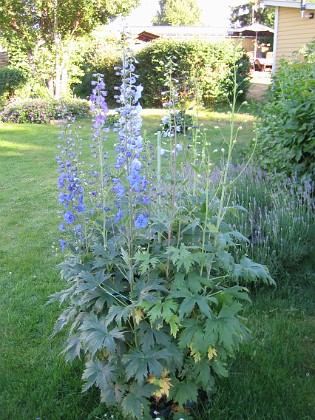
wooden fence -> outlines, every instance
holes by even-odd
[[[0,68],[2,67],[6,67],[8,64],[8,56],[7,52],[0,52]]]

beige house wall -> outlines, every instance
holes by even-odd
[[[292,8],[278,7],[278,36],[276,41],[277,43],[276,50],[277,48],[277,64],[280,59],[291,59],[293,53],[299,49],[303,45],[311,41],[315,36],[315,4],[314,6],[314,10],[307,9],[307,14],[314,12],[314,19],[301,18],[301,14],[299,8]]]

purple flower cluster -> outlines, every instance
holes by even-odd
[[[143,213],[134,214],[133,211],[137,205],[137,211],[140,204],[144,205],[149,203],[149,199],[145,194],[147,187],[147,181],[145,176],[142,172],[141,153],[143,150],[143,139],[141,133],[142,123],[142,119],[140,115],[142,108],[138,102],[140,98],[143,89],[141,85],[135,85],[138,76],[134,74],[135,68],[134,64],[135,60],[130,56],[123,59],[121,68],[116,68],[117,75],[121,76],[122,83],[117,89],[120,93],[115,96],[116,100],[120,105],[116,110],[119,115],[119,121],[115,125],[114,130],[118,135],[118,143],[115,149],[117,156],[115,166],[117,170],[123,169],[126,173],[127,184],[125,189],[118,179],[113,179],[114,185],[113,190],[117,197],[122,198],[127,192],[129,195],[129,205],[133,206],[133,209],[127,209],[133,214],[134,222],[135,229],[146,228],[148,221],[148,215],[143,208]],[[116,220],[122,217],[119,199],[117,203],[118,212],[116,216]]]
[[[110,129],[106,126],[107,117],[109,110],[106,100],[107,92],[105,89],[105,85],[102,74],[96,74],[93,76],[97,79],[92,82],[93,88],[90,97],[91,104],[90,108],[93,117],[92,128],[92,139],[93,143],[89,146],[93,157],[98,160],[96,169],[96,165],[92,165],[89,172],[89,179],[87,183],[92,189],[89,194],[91,200],[94,204],[96,208],[106,212],[108,211],[108,207],[105,202],[106,192],[106,185],[110,179],[109,167],[106,163],[108,152],[105,148],[104,142],[106,142]]]
[[[144,147],[141,133],[142,121],[140,115],[141,107],[138,102],[141,96],[142,86],[135,86],[137,76],[133,74],[134,70],[133,59],[128,58],[124,60],[119,73],[123,82],[119,88],[120,92],[116,99],[120,105],[116,110],[119,116],[118,122],[114,125],[114,132],[118,133],[118,142],[115,149],[117,155],[114,170],[106,162],[109,153],[105,146],[109,130],[106,125],[107,116],[109,111],[107,106],[105,85],[102,74],[95,75],[96,81],[92,83],[93,87],[90,99],[90,109],[92,113],[92,143],[90,147],[92,156],[97,159],[90,167],[86,174],[78,168],[84,163],[79,160],[80,154],[77,143],[78,137],[72,131],[70,123],[62,134],[63,145],[59,146],[60,154],[56,158],[59,168],[58,187],[60,191],[59,202],[63,207],[63,219],[59,226],[60,231],[72,234],[77,243],[83,239],[87,240],[90,234],[89,225],[94,226],[94,219],[101,215],[104,239],[106,242],[106,220],[111,219],[119,226],[120,231],[126,232],[131,236],[133,229],[145,229],[150,218],[146,210],[151,201],[146,193],[147,187],[147,180],[143,172],[143,165],[141,161],[141,153]],[[68,244],[63,238],[59,241],[62,251]],[[82,220],[85,225],[85,230],[81,226]]]
[[[106,118],[108,113],[108,106],[106,101],[106,97],[107,93],[105,89],[105,84],[103,80],[103,76],[104,75],[100,74],[93,75],[97,78],[97,81],[93,81],[92,84],[94,87],[90,96],[91,105],[90,108],[93,114],[94,118],[92,129],[97,133],[93,135],[97,137],[100,129],[105,129]]]
[[[64,144],[58,146],[60,153],[56,158],[59,168],[58,188],[60,191],[58,199],[59,203],[64,208],[63,213],[63,223],[60,223],[59,227],[60,231],[68,230],[71,226],[71,232],[75,234],[76,237],[81,237],[81,225],[76,223],[77,221],[77,214],[84,214],[86,211],[86,207],[84,201],[84,189],[81,177],[82,173],[79,172],[78,165],[78,153],[77,146],[72,136],[71,125],[69,123],[64,132],[63,130],[60,139],[64,139]],[[60,243],[61,248],[64,249],[66,242],[61,238]]]

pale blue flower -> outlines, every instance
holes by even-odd
[[[123,215],[123,213],[121,209],[119,209],[115,216],[115,222],[117,223],[122,219]]]
[[[62,239],[60,239],[59,242],[60,247],[62,251],[63,253],[66,245],[66,242]]]
[[[116,179],[112,181],[115,183],[115,187],[114,185],[113,190],[118,197],[123,196],[126,192],[126,191],[125,187],[121,184],[119,180]]]
[[[138,229],[145,228],[147,226],[148,222],[148,216],[143,214],[140,214],[136,216],[135,221],[135,228]]]
[[[64,219],[66,223],[70,224],[74,223],[75,219],[75,218],[74,214],[70,211],[68,211],[64,213]]]

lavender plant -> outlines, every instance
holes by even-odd
[[[285,177],[274,171],[270,174],[258,167],[250,165],[245,168],[243,163],[235,166],[230,165],[229,174],[232,178],[238,174],[242,174],[233,186],[231,193],[231,201],[235,204],[237,203],[247,209],[246,213],[239,213],[237,217],[229,216],[229,220],[236,230],[242,231],[250,240],[236,251],[242,253],[246,252],[252,258],[268,266],[273,276],[279,279],[298,264],[310,251],[310,241],[311,227],[315,224],[314,213],[314,200],[313,196],[314,186],[313,182],[306,179],[302,181],[295,177]],[[213,184],[218,186],[219,182],[217,175],[212,173]]]
[[[79,142],[68,124],[62,137],[63,143],[58,157],[59,171],[60,204],[63,205],[61,231],[67,235],[61,239],[61,247],[67,253],[59,268],[68,288],[53,295],[51,301],[68,302],[55,326],[55,334],[67,326],[69,334],[63,354],[69,362],[81,357],[85,363],[83,391],[95,386],[100,389],[101,401],[121,407],[124,417],[140,419],[158,414],[157,404],[162,399],[175,402],[182,406],[190,402],[197,402],[200,390],[211,394],[216,377],[228,375],[227,365],[229,358],[234,357],[241,343],[248,338],[249,332],[240,315],[244,304],[249,298],[246,283],[259,281],[274,284],[267,269],[244,256],[236,260],[232,251],[243,236],[224,221],[226,209],[222,204],[227,187],[219,198],[211,191],[210,182],[202,182],[202,176],[194,192],[185,181],[178,165],[179,151],[176,129],[170,145],[171,171],[165,175],[161,169],[160,150],[158,146],[157,177],[149,178],[144,151],[149,150],[141,134],[140,100],[142,87],[136,84],[135,62],[130,51],[124,46],[121,66],[116,69],[122,79],[117,94],[119,120],[113,129],[117,136],[115,164],[110,168],[107,162],[106,142],[108,131],[106,124],[107,112],[105,85],[101,75],[97,76],[91,97],[93,118],[93,143],[91,149],[97,163],[84,172]],[[169,109],[173,109],[177,95],[170,69],[167,87]]]

